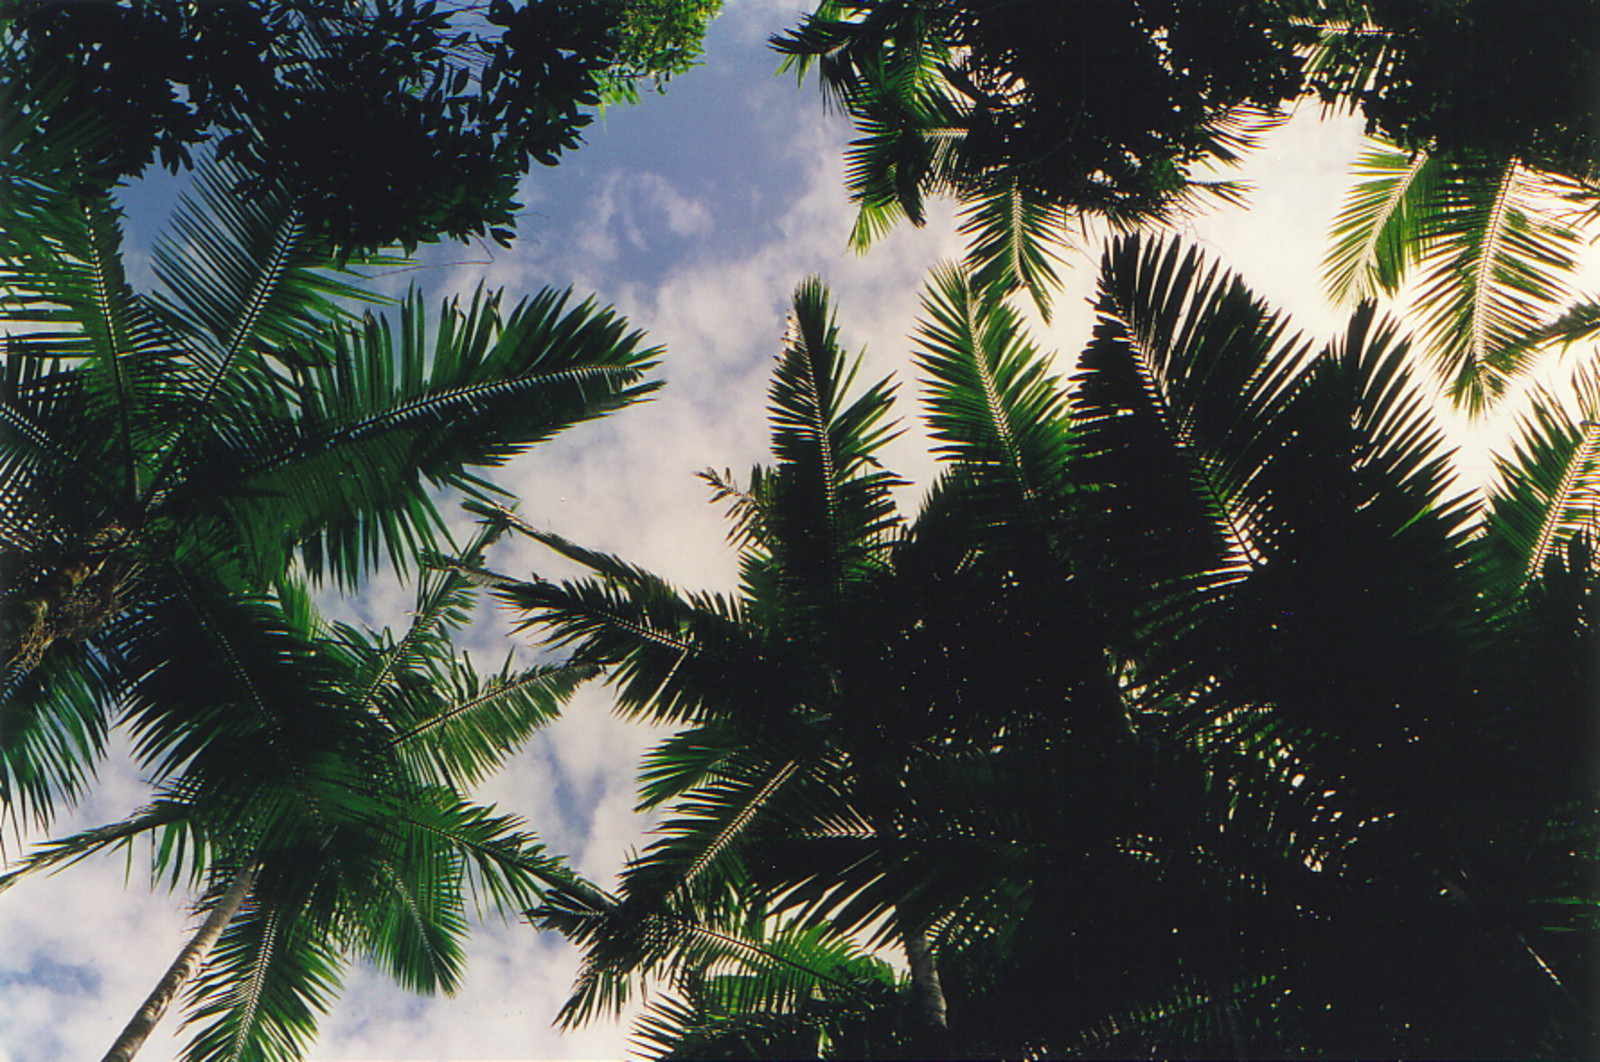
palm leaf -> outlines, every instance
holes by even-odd
[[[994,180],[985,192],[962,197],[960,232],[969,242],[965,261],[974,287],[994,290],[1004,294],[1025,289],[1047,323],[1051,316],[1051,291],[1060,284],[1056,267],[1067,244],[1064,236],[1069,218],[1068,211],[1038,195],[1015,174]]]
[[[152,249],[153,268],[167,319],[187,343],[198,372],[198,401],[204,406],[234,371],[238,357],[269,355],[300,359],[313,340],[330,324],[349,317],[352,304],[385,302],[343,269],[303,229],[289,194],[283,188],[261,188],[247,197],[235,193],[244,176],[236,167],[216,163],[202,167],[172,216],[169,229]]]
[[[1541,213],[1537,196],[1548,193],[1547,181],[1517,162],[1497,164],[1477,160],[1459,160],[1453,170],[1438,177],[1439,202],[1426,227],[1428,246],[1420,282],[1424,332],[1457,400],[1471,409],[1480,409],[1504,388],[1506,380],[1525,362],[1519,355],[1523,338],[1538,331],[1569,296],[1564,274],[1572,271],[1577,244],[1576,234]]]
[[[297,378],[295,402],[236,431],[184,487],[190,498],[217,497],[218,517],[260,535],[244,543],[253,555],[281,564],[285,542],[300,543],[309,570],[348,583],[385,553],[403,571],[416,552],[432,547],[441,521],[426,491],[431,487],[454,487],[479,495],[487,489],[468,469],[494,465],[576,423],[614,411],[649,394],[658,384],[642,381],[653,356],[614,314],[587,303],[568,310],[566,294],[545,291],[502,317],[493,299],[480,294],[465,308],[450,302],[430,327],[418,295],[403,303],[398,324],[370,317],[361,326],[333,330],[318,362]]]
[[[543,626],[552,645],[577,645],[571,665],[604,668],[608,683],[617,687],[619,711],[664,722],[684,721],[738,711],[741,703],[753,711],[763,702],[760,673],[772,670],[763,660],[772,654],[742,630],[730,605],[713,596],[686,600],[667,584],[654,580],[627,585],[612,581],[582,580],[560,584],[522,583],[497,589],[497,597],[527,615],[520,627]],[[726,679],[742,672],[751,683],[736,689],[726,686]]]
[[[384,973],[404,988],[419,993],[452,992],[458,987],[465,962],[462,941],[466,932],[459,855],[440,843],[437,835],[409,830],[380,860],[374,860],[368,889],[363,896],[356,919],[364,951]]]
[[[178,837],[185,831],[167,831],[167,827],[183,823],[191,811],[184,803],[167,800],[157,802],[124,821],[81,831],[69,837],[50,840],[38,846],[12,870],[0,875],[0,892],[9,888],[23,877],[41,871],[63,869],[108,848],[125,847],[144,835],[159,831],[170,834],[162,840],[163,852],[162,865],[171,867],[175,879],[187,864],[191,854],[194,867],[205,863],[204,841],[197,840],[192,853],[177,851],[182,842]]]
[[[192,1024],[202,1025],[181,1055],[185,1062],[291,1062],[302,1057],[312,1041],[318,1016],[326,1012],[342,980],[344,965],[325,917],[315,912],[303,890],[308,883],[291,879],[274,880],[264,872],[251,899],[224,933],[190,990]]]
[[[103,751],[109,724],[105,705],[118,684],[106,662],[92,648],[81,643],[56,644],[34,667],[10,660],[0,673],[0,799],[9,814],[30,819],[39,827],[49,823],[59,803],[73,804],[82,796]]]
[[[1303,355],[1303,344],[1240,283],[1179,244],[1147,243],[1132,236],[1112,243],[1103,260],[1096,332],[1080,363],[1073,404],[1082,452],[1076,476],[1102,490],[1090,503],[1096,550],[1088,569],[1108,574],[1129,565],[1104,592],[1107,601],[1135,601],[1178,578],[1198,578],[1213,590],[1239,578],[1262,559],[1263,544],[1253,516],[1260,497],[1251,480],[1287,427],[1274,416],[1285,376]],[[1110,542],[1139,545],[1110,552]]]
[[[81,359],[83,418],[95,424],[95,433],[67,437],[71,450],[81,461],[81,474],[127,498],[141,488],[140,467],[158,429],[172,413],[163,396],[171,387],[176,363],[168,336],[145,301],[128,284],[122,269],[120,213],[106,201],[72,198],[63,203],[37,235],[38,247],[0,257],[0,291],[11,350],[57,359]],[[58,374],[65,363],[57,362],[50,371]],[[82,460],[91,448],[95,459]]]
[[[1574,536],[1593,532],[1600,517],[1600,378],[1592,368],[1576,376],[1577,416],[1547,393],[1537,393],[1527,413],[1520,419],[1510,455],[1496,460],[1498,480],[1491,490],[1484,541],[1505,563],[1515,585],[1523,586],[1540,575],[1550,558],[1560,555]]]
[[[796,598],[839,602],[851,573],[875,567],[875,547],[899,522],[890,490],[902,481],[877,466],[876,451],[896,433],[890,416],[893,387],[885,379],[847,405],[845,400],[859,363],[847,360],[838,344],[838,331],[826,291],[818,280],[809,280],[797,287],[789,332],[769,393],[772,451],[778,462],[768,523],[775,541],[783,542],[782,575]]]
[[[1018,315],[1001,301],[998,294],[960,267],[945,266],[935,270],[923,299],[923,314],[916,336],[920,348],[916,360],[925,377],[924,401],[935,454],[987,484],[1007,483],[1019,509],[1030,509],[1036,521],[1055,492],[1072,454],[1065,394],[1040,352],[1027,341]]]
[[[946,187],[960,141],[965,135],[958,103],[935,85],[895,83],[873,75],[861,83],[851,96],[850,110],[862,135],[850,142],[844,154],[846,186],[859,211],[848,242],[855,250],[864,251],[904,219],[918,226],[925,224],[924,193]]]
[[[1357,299],[1395,291],[1415,271],[1423,335],[1456,401],[1472,410],[1484,409],[1529,362],[1534,346],[1529,339],[1542,335],[1570,295],[1565,277],[1575,268],[1578,235],[1557,217],[1557,203],[1581,190],[1571,181],[1533,170],[1519,161],[1454,154],[1408,153],[1379,145],[1357,163],[1363,178],[1353,189],[1334,225],[1334,244],[1326,263],[1327,283],[1336,298]]]
[[[1355,162],[1356,180],[1333,224],[1332,244],[1324,260],[1324,283],[1334,300],[1347,303],[1397,292],[1409,272],[1421,260],[1425,247],[1424,225],[1436,194],[1434,182],[1441,169],[1450,170],[1449,159],[1442,161],[1424,151],[1408,152],[1377,142]]]
[[[636,1050],[661,1058],[709,1057],[725,1052],[751,1057],[779,1054],[790,1056],[820,1047],[826,1055],[844,1048],[844,1025],[862,1023],[864,1015],[894,991],[896,978],[885,962],[869,957],[846,938],[835,937],[823,929],[801,929],[790,924],[758,940],[761,950],[731,956],[681,979],[678,991],[683,996],[659,995],[634,1024],[632,1040]]]
[[[489,905],[502,912],[523,911],[544,898],[547,890],[571,889],[579,880],[560,858],[548,855],[520,818],[464,801],[450,789],[427,787],[411,792],[404,801],[392,803],[380,810],[390,829],[399,835],[425,837],[453,852],[459,860],[459,876],[471,891],[481,911]]]
[[[445,668],[436,669],[429,685],[406,688],[388,700],[386,714],[398,729],[391,741],[412,764],[428,763],[439,778],[463,787],[479,784],[501,766],[507,757],[524,746],[534,730],[556,717],[577,686],[600,673],[591,665],[538,665],[514,671],[508,666],[496,675],[482,678],[467,660],[451,659]]]

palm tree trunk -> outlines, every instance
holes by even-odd
[[[243,870],[210,912],[204,923],[180,953],[104,1057],[103,1062],[130,1062],[185,983],[191,979],[228,924],[237,913],[253,886],[260,865],[254,863]]]
[[[927,931],[902,926],[902,935],[909,965],[918,1013],[924,1027],[931,1030],[943,1030],[947,1028],[947,1006],[936,964],[933,956]]]

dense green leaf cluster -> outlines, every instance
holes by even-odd
[[[76,794],[126,686],[144,672],[123,661],[166,622],[193,627],[173,589],[191,577],[249,594],[267,591],[297,560],[313,576],[330,575],[346,587],[386,559],[401,572],[441,531],[436,489],[492,490],[477,473],[572,424],[617,409],[653,389],[642,377],[652,354],[615,314],[547,290],[504,314],[492,294],[445,304],[433,322],[418,296],[407,297],[396,320],[356,312],[351,300],[371,301],[354,273],[334,267],[325,244],[309,236],[286,192],[241,199],[227,192],[238,172],[208,169],[153,255],[158,293],[136,293],[121,273],[118,220],[105,202],[64,196],[48,228],[9,227],[1,276],[7,317],[0,411],[8,430],[0,438],[0,524],[7,577],[0,594],[0,654],[4,659],[0,791],[12,809],[46,815],[54,796]]]
[[[1597,654],[1592,509],[1592,458],[1557,409],[1542,406],[1487,496],[1457,486],[1445,443],[1394,327],[1363,308],[1331,344],[1313,348],[1236,279],[1181,244],[1128,238],[1109,245],[1102,263],[1095,333],[1070,384],[1056,380],[1006,304],[955,266],[934,274],[917,338],[928,425],[945,469],[915,518],[901,516],[876,453],[893,430],[887,381],[855,391],[824,292],[802,284],[771,390],[773,466],[706,477],[731,508],[744,576],[737,596],[685,595],[647,572],[480,508],[491,525],[517,527],[591,570],[586,579],[502,583],[498,593],[579,663],[605,669],[622,709],[678,728],[643,763],[640,803],[662,813],[655,840],[629,864],[614,895],[586,885],[556,889],[532,916],[585,948],[585,963],[562,1018],[575,1023],[650,998],[638,1042],[661,1057],[1355,1057],[1588,1056],[1600,1043],[1593,1016],[1600,791],[1592,702]],[[867,974],[851,948],[903,948],[910,975]]]
[[[37,135],[49,138],[88,116],[105,134],[77,163],[83,180],[98,188],[138,174],[157,158],[170,169],[187,166],[197,145],[214,144],[219,157],[235,164],[238,189],[255,194],[281,181],[295,198],[310,231],[355,248],[487,235],[505,245],[515,230],[517,182],[535,162],[548,166],[577,144],[605,95],[625,99],[638,79],[660,83],[691,66],[716,3],[704,0],[499,0],[486,6],[439,0],[245,0],[235,3],[178,4],[165,0],[77,4],[21,0],[0,19],[0,83],[8,86],[8,105],[24,113],[34,92],[53,87],[59,95]]]
[[[196,1033],[186,1059],[300,1058],[352,955],[370,960],[410,989],[449,992],[460,980],[467,891],[503,909],[521,909],[570,875],[511,818],[462,797],[524,743],[592,668],[536,666],[482,674],[452,650],[448,632],[467,621],[471,587],[455,572],[425,578],[409,630],[398,638],[321,620],[300,581],[327,578],[348,589],[386,563],[403,576],[440,548],[454,553],[438,506],[450,493],[494,497],[482,473],[571,425],[612,412],[650,393],[651,352],[614,312],[545,290],[504,311],[495,292],[429,309],[415,291],[386,313],[364,271],[397,260],[341,255],[310,231],[285,187],[239,196],[240,170],[206,165],[151,254],[154,291],[135,290],[124,272],[119,216],[107,200],[36,179],[0,206],[0,804],[9,823],[44,825],[85,791],[112,726],[124,727],[156,800],[126,821],[39,846],[0,882],[149,837],[155,878],[199,888],[217,935],[198,934],[108,1057],[128,1058],[187,981]],[[490,538],[481,536],[464,558],[475,564]]]
[[[0,880],[1,890],[26,874],[73,863],[106,849],[149,841],[153,879],[199,888],[201,908],[214,908],[236,889],[235,906],[190,987],[190,1022],[201,1025],[184,1056],[188,1060],[299,1059],[313,1040],[317,1020],[331,1005],[350,957],[364,958],[414,992],[452,991],[461,978],[469,898],[511,910],[572,876],[511,816],[465,802],[459,790],[495,767],[560,706],[588,670],[541,666],[481,678],[452,650],[447,634],[466,619],[472,589],[456,574],[433,573],[419,589],[413,625],[399,640],[324,621],[295,590],[251,599],[219,587],[201,575],[171,590],[172,605],[124,663],[143,672],[124,694],[125,716],[139,755],[160,783],[153,803],[127,820],[42,845]],[[479,558],[488,538],[479,538],[464,559]],[[180,609],[192,622],[182,627],[170,614]]]
[[[1308,80],[1311,88],[1328,101],[1352,101],[1368,119],[1370,128],[1411,148],[1521,158],[1532,165],[1574,178],[1593,176],[1600,161],[1600,129],[1596,128],[1595,71],[1600,62],[1600,5],[1591,0],[1548,0],[1521,8],[1487,0],[1438,4],[1417,0],[1322,0],[1300,6],[1321,29],[1325,53]]]
[[[856,145],[864,163],[870,153],[869,205],[898,201],[913,219],[919,219],[921,190],[949,190],[964,195],[983,193],[993,180],[1015,178],[1034,196],[1067,207],[1134,222],[1165,215],[1183,191],[1190,168],[1204,161],[1231,160],[1239,144],[1238,123],[1244,110],[1271,111],[1300,92],[1300,63],[1270,2],[969,3],[962,0],[898,0],[888,3],[827,0],[797,29],[774,40],[775,47],[806,66],[817,62],[825,88],[848,109],[867,138]],[[947,152],[938,141],[955,140]]]

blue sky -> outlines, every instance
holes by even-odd
[[[926,229],[898,231],[864,258],[845,250],[851,210],[843,191],[840,154],[849,131],[842,119],[825,113],[815,86],[779,76],[764,40],[799,17],[794,0],[727,0],[727,12],[713,25],[704,64],[639,106],[610,111],[559,167],[530,175],[516,248],[432,247],[410,279],[439,295],[486,285],[507,287],[510,300],[550,284],[613,303],[665,350],[661,398],[546,444],[496,477],[519,496],[524,516],[580,542],[618,553],[692,588],[729,589],[735,574],[720,514],[693,473],[709,466],[743,472],[765,454],[764,395],[790,293],[803,276],[820,273],[836,293],[846,345],[868,349],[867,377],[901,372],[901,415],[914,417],[915,381],[905,372],[920,283],[928,267],[961,251],[950,209],[936,209]],[[187,897],[150,892],[136,859],[130,875],[114,856],[16,886],[0,906],[0,1062],[99,1057],[187,937]],[[603,1023],[562,1037],[549,1025],[576,967],[569,948],[520,924],[489,921],[475,934],[467,983],[455,999],[424,999],[404,993],[370,971],[354,970],[311,1056],[322,1060],[621,1058],[627,1028]],[[1328,334],[1339,320],[1320,298],[1318,264],[1360,128],[1306,114],[1273,137],[1245,174],[1259,185],[1249,209],[1221,211],[1184,227],[1312,333]],[[632,767],[652,735],[610,717],[605,689],[590,688],[481,795],[523,815],[584,872],[604,879],[615,872],[645,826],[633,813]],[[1057,322],[1040,339],[1073,353],[1089,330],[1084,300],[1093,282],[1093,245],[1072,258]],[[93,796],[60,830],[113,820],[141,804],[143,787],[126,761],[113,761]],[[401,622],[410,590],[379,582],[350,608],[373,623]],[[167,188],[146,189],[130,199],[132,243],[147,243],[166,207]],[[889,455],[895,469],[925,485],[932,465],[912,429]],[[503,657],[509,637],[504,619],[487,618],[475,629],[470,648],[484,662]],[[511,543],[492,558],[511,574],[560,570],[532,547]],[[140,1057],[156,1062],[174,1057],[184,1038],[170,1014]]]

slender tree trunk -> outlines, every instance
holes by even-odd
[[[237,913],[253,886],[259,867],[252,864],[244,869],[209,913],[204,923],[180,953],[104,1057],[103,1062],[130,1062],[184,985],[191,979],[228,924]]]
[[[919,1017],[927,1030],[947,1030],[947,1006],[935,961],[931,949],[928,933],[924,930],[915,930],[903,925],[902,935],[909,965]]]

